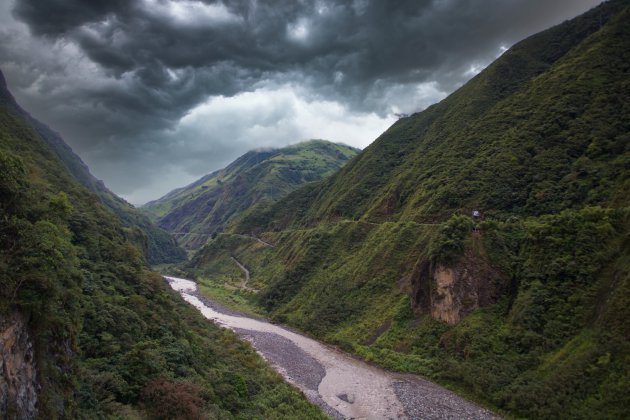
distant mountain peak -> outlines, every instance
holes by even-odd
[[[0,69],[0,105],[4,105],[14,109],[19,109],[26,114],[28,114],[20,108],[11,92],[9,91],[5,77],[2,71]]]
[[[265,206],[275,202],[297,188],[307,183],[319,180],[335,172],[360,151],[352,147],[318,139],[306,141],[280,148],[263,148],[251,150],[238,158],[227,167],[207,175],[187,186],[172,191],[161,198],[146,204],[142,209],[155,218],[160,226],[172,232],[179,237],[180,242],[190,248],[195,248],[203,244],[212,234],[223,230],[228,222],[255,207]]]

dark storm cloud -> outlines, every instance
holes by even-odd
[[[123,13],[126,5],[130,3],[125,0],[92,0],[88,1],[76,0],[66,0],[62,1],[23,1],[18,3],[14,11],[20,18],[29,23],[33,31],[39,35],[49,35],[56,36],[74,28],[90,22],[97,21],[107,14],[114,13],[118,14]]]
[[[97,167],[110,168],[117,165],[115,177],[126,176],[120,160],[143,151],[168,150],[178,123],[193,108],[214,96],[229,96],[266,87],[293,84],[306,99],[342,102],[352,112],[374,112],[384,116],[396,110],[415,111],[451,91],[471,76],[470,67],[485,65],[498,55],[501,45],[509,46],[523,37],[581,13],[599,2],[595,0],[361,0],[348,1],[244,0],[225,1],[159,0],[14,0],[13,17],[27,24],[34,40],[17,40],[1,30],[0,63],[18,88],[17,97],[36,114],[62,132],[73,146]],[[23,51],[36,46],[36,40],[56,45],[58,55],[85,56],[94,67],[64,62],[63,57],[51,57],[47,50]],[[124,193],[142,184],[142,168],[133,167],[134,179],[118,189]],[[225,137],[231,133],[209,133],[207,141],[217,141],[212,135]],[[105,169],[102,177],[114,170]],[[147,165],[145,176],[151,175]]]
[[[51,37],[62,37],[77,43],[87,56],[117,77],[131,72],[134,80],[127,95],[101,98],[106,106],[127,106],[136,111],[147,112],[146,107],[158,110],[185,110],[206,95],[229,95],[249,89],[255,81],[293,76],[316,87],[322,92],[343,98],[354,106],[361,106],[366,96],[378,81],[385,84],[436,81],[448,91],[462,80],[462,70],[475,61],[486,62],[496,55],[501,44],[509,45],[525,35],[571,15],[571,9],[581,10],[595,1],[555,0],[495,0],[301,1],[289,0],[205,2],[146,0],[91,1],[63,0],[44,2],[37,0],[21,0],[16,3],[14,14],[27,23],[35,34]],[[387,111],[387,104],[378,104],[381,112]],[[175,82],[172,74],[182,72]]]

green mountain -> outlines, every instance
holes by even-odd
[[[160,226],[177,235],[181,244],[190,249],[198,248],[205,243],[211,234],[222,231],[227,222],[257,207],[264,208],[306,183],[317,181],[335,172],[351,158],[357,155],[358,150],[350,147],[321,140],[313,140],[278,149],[251,151],[242,156],[225,168],[205,176],[190,185],[173,191],[161,198],[146,204],[142,209],[155,218]]]
[[[142,248],[149,263],[153,264],[178,262],[186,258],[185,251],[181,249],[171,235],[157,226],[142,212],[111,192],[102,181],[96,179],[82,161],[63,140],[60,135],[41,122],[33,118],[17,104],[11,95],[7,92],[4,80],[1,80],[0,105],[4,106],[20,117],[25,123],[35,131],[40,139],[45,142],[64,168],[81,184],[89,190],[97,194],[101,202],[115,213],[128,230],[127,235],[134,237],[134,242]]]
[[[252,212],[235,222],[198,252],[187,267],[203,284],[218,286],[238,272],[231,256],[249,269],[252,286],[261,291],[248,297],[249,303],[270,316],[391,369],[423,374],[509,415],[530,418],[626,418],[630,413],[630,193],[630,14],[629,1],[608,1],[583,15],[521,41],[450,97],[422,112],[401,119],[333,176],[295,191],[269,207]],[[273,247],[239,235],[254,233]],[[482,212],[479,220],[470,218],[473,210]]]
[[[324,418],[322,414],[267,366],[251,347],[239,341],[233,333],[214,326],[172,291],[158,274],[147,271],[144,252],[151,252],[150,247],[138,248],[138,236],[145,235],[117,214],[121,208],[128,216],[126,204],[120,200],[112,209],[104,197],[116,198],[106,190],[89,187],[93,179],[87,170],[62,142],[18,107],[8,91],[0,74],[0,363],[0,418]]]

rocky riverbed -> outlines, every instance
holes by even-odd
[[[179,292],[184,299],[199,310],[206,317],[225,327],[233,330],[244,339],[248,340],[265,359],[289,382],[297,387],[313,402],[321,407],[327,414],[336,419],[499,419],[497,415],[476,405],[433,383],[417,376],[392,373],[372,366],[336,349],[283,327],[227,310],[200,295],[193,281],[172,277],[165,277],[173,289]]]

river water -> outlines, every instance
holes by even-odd
[[[255,319],[220,312],[212,308],[198,293],[196,283],[190,280],[165,276],[171,287],[181,294],[184,300],[195,307],[207,318],[222,326],[233,330],[242,337],[248,339],[262,356],[289,382],[298,387],[309,399],[322,407],[329,415],[339,418],[370,419],[395,419],[418,418],[436,419],[449,418],[498,418],[493,413],[481,408],[430,382],[416,376],[395,374],[364,363],[336,349],[277,325]]]

